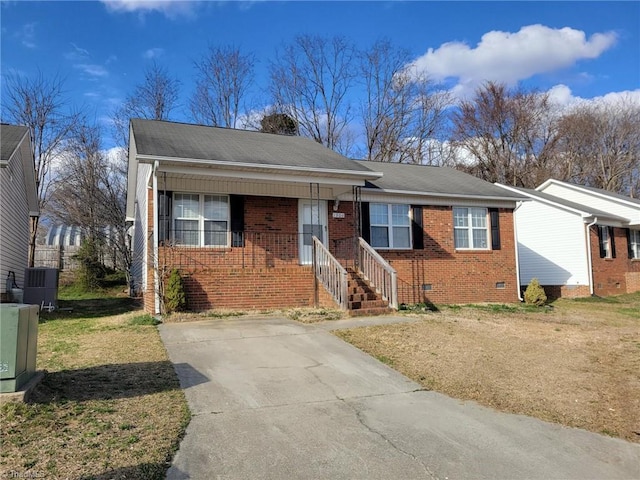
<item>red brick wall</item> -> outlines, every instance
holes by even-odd
[[[616,254],[616,258],[600,258],[599,253],[599,241],[597,233],[597,225],[590,228],[590,240],[592,256],[594,291],[595,295],[601,296],[616,295],[638,291],[638,286],[635,273],[640,274],[640,261],[634,260],[628,258],[628,246],[627,242],[626,229],[620,228],[614,228],[614,239]],[[627,279],[631,279],[631,284],[627,286]]]
[[[561,285],[542,285],[543,288],[547,296],[548,300],[553,300],[559,298],[573,298],[586,297],[590,296],[590,289],[588,285],[571,286]],[[523,293],[527,286],[523,286]]]
[[[422,302],[445,303],[496,302],[518,302],[515,266],[515,252],[512,209],[501,209],[499,214],[501,245],[501,249],[494,251],[455,251],[453,236],[453,216],[452,207],[423,206],[424,250],[378,251],[396,270],[398,274],[399,302],[404,303],[417,303]],[[333,240],[340,236],[349,237],[353,231],[352,203],[343,201],[339,206],[338,211],[344,213],[345,218],[329,218],[329,237]],[[496,284],[504,282],[504,288],[496,288]],[[423,286],[431,285],[431,290],[423,290]]]
[[[188,308],[195,311],[218,308],[245,309],[264,309],[313,306],[314,302],[313,281],[312,267],[304,266],[259,269],[225,268],[224,267],[188,272],[182,272],[188,301]]]
[[[213,256],[230,258],[242,251],[238,248],[216,249],[190,249],[190,264],[185,264],[174,255],[185,256],[186,252],[177,248],[160,251],[162,263],[169,267],[180,264],[185,280],[190,309],[199,310],[217,308],[253,309],[310,306],[314,305],[313,278],[310,267],[297,265],[297,240],[293,240],[298,230],[298,199],[246,196],[244,207],[245,231],[293,234],[292,239],[279,246],[279,253],[272,262],[246,266],[225,266],[222,261],[211,264]],[[456,251],[453,246],[453,216],[451,207],[425,206],[423,210],[423,224],[425,229],[423,250],[379,251],[399,273],[399,301],[405,303],[431,302],[436,303],[500,302],[517,302],[512,210],[500,209],[501,251]],[[342,202],[337,211],[345,214],[343,218],[333,218],[333,203],[329,202],[329,227],[330,250],[338,244],[337,240],[351,238],[353,234],[353,207],[351,202]],[[149,287],[144,294],[145,309],[153,311],[153,263],[150,251]],[[319,294],[321,305],[336,306],[328,295],[322,288]],[[149,191],[149,230],[153,230],[152,199]],[[504,282],[504,288],[496,288],[498,282]],[[430,285],[432,290],[423,290],[423,286]]]

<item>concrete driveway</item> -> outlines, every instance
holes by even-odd
[[[193,417],[166,478],[171,479],[496,479],[640,479],[640,445],[539,421],[528,417],[500,413],[471,402],[464,402],[431,392],[327,332],[327,325],[309,326],[278,318],[242,318],[160,326],[160,332],[184,389]]]

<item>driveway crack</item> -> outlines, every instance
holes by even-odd
[[[365,422],[361,411],[354,405],[344,400],[342,401],[353,410],[359,423],[369,431],[378,436],[399,453],[408,457],[419,464],[423,469],[426,475],[435,480],[439,479],[427,466],[422,460],[412,453],[402,449],[381,432],[373,428]]]

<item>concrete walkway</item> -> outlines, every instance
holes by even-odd
[[[276,318],[249,318],[160,325],[161,335],[183,386],[193,417],[166,478],[171,479],[579,479],[640,479],[640,445],[539,421],[528,417],[500,413],[471,402],[458,401],[434,392],[425,391],[417,384],[327,332],[327,324],[312,326]]]

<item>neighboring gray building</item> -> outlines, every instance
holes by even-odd
[[[15,277],[15,281],[18,286],[23,287],[24,271],[28,264],[28,258],[30,223],[30,217],[39,215],[38,202],[34,164],[29,127],[3,124],[0,127],[0,206],[0,274],[0,295],[6,300],[6,279],[11,271]]]

